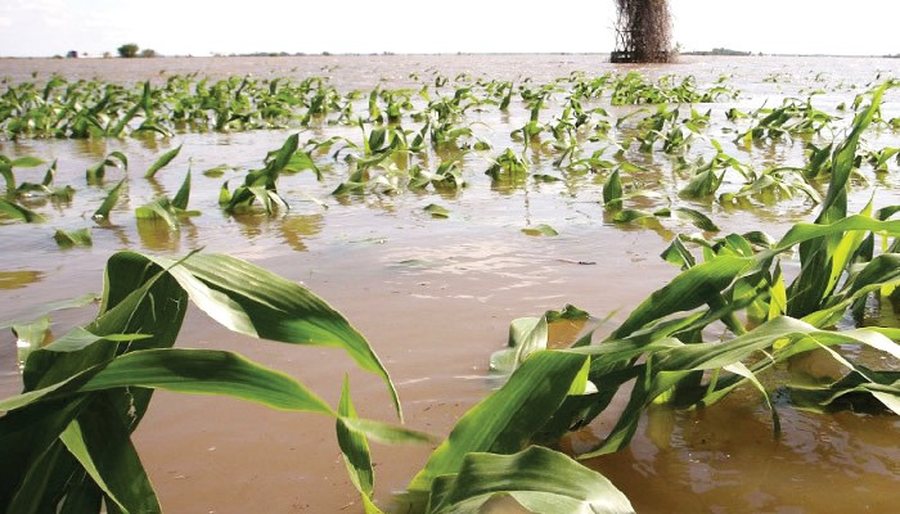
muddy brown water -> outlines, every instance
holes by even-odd
[[[278,187],[293,209],[280,217],[225,217],[215,202],[222,180],[241,177],[239,172],[212,179],[197,172],[224,163],[245,168],[257,165],[268,150],[278,147],[291,131],[263,131],[229,134],[180,134],[170,140],[0,141],[0,154],[59,159],[58,184],[72,184],[78,190],[70,206],[31,205],[49,219],[41,225],[0,225],[0,320],[24,319],[42,304],[100,290],[105,258],[121,248],[180,256],[199,247],[244,258],[308,286],[343,312],[369,339],[397,383],[409,427],[444,436],[462,413],[497,386],[487,367],[489,355],[504,346],[509,320],[572,303],[602,318],[613,312],[612,327],[648,294],[666,283],[678,271],[658,258],[673,233],[697,230],[669,219],[658,229],[618,227],[604,220],[599,184],[589,177],[510,190],[493,190],[484,174],[487,156],[513,145],[508,135],[528,117],[521,105],[505,118],[490,112],[470,114],[476,134],[495,143],[491,154],[467,154],[463,167],[469,186],[456,196],[408,192],[393,196],[373,195],[339,202],[328,195],[345,172],[342,164],[324,161],[325,181],[304,174],[282,178]],[[784,435],[773,441],[768,413],[757,395],[748,390],[699,412],[650,411],[628,451],[590,462],[624,491],[640,512],[890,512],[900,503],[900,422],[897,418],[846,414],[823,416],[781,408]],[[590,73],[636,69],[649,74],[694,74],[703,85],[726,73],[743,93],[737,101],[714,106],[710,134],[725,143],[727,152],[755,165],[802,162],[802,144],[764,145],[746,153],[731,146],[723,111],[734,104],[746,109],[822,87],[816,104],[830,111],[876,77],[900,76],[900,60],[787,58],[690,58],[671,66],[613,67],[597,55],[492,56],[317,56],[290,58],[181,58],[125,61],[0,59],[0,75],[16,81],[47,78],[51,74],[129,82],[194,71],[215,77],[251,73],[258,77],[327,75],[340,90],[413,85],[412,72],[424,78],[435,74],[548,81],[577,70]],[[275,411],[229,399],[160,393],[134,438],[166,512],[362,512],[344,469],[330,419]],[[235,336],[192,309],[179,338],[179,346],[232,349],[296,377],[335,404],[345,371],[350,373],[353,397],[363,416],[391,421],[390,401],[379,379],[356,370],[348,358],[334,350],[289,346]],[[815,209],[800,198],[744,211],[699,204],[725,232],[760,229],[779,236],[791,222],[812,218]],[[95,226],[89,217],[105,194],[103,188],[84,185],[83,171],[113,149],[127,153],[131,164],[129,188],[107,227]],[[174,194],[183,177],[191,156],[195,173],[190,207],[203,212],[175,233],[158,223],[137,223],[132,211],[161,192]],[[379,504],[385,508],[424,462],[431,448],[374,446]],[[900,203],[893,172],[856,188],[850,207],[858,210],[874,192],[877,206]],[[14,336],[0,334],[0,394],[6,396],[19,390]],[[52,238],[53,230],[92,227],[93,247],[60,251]],[[181,157],[151,181],[138,178],[158,154],[183,142]],[[604,418],[563,443],[572,449],[587,448],[610,428],[610,419]],[[656,174],[645,178],[670,195],[677,187],[665,158],[646,163]],[[53,329],[56,334],[93,316],[92,307],[55,313]],[[560,231],[559,237],[529,237],[520,229],[545,223]],[[301,139],[338,133],[359,137],[353,130],[325,127],[301,134]],[[433,219],[421,209],[434,202],[451,210],[450,219]],[[884,114],[898,116],[900,97],[896,91],[888,96]],[[877,133],[875,147],[900,144],[895,133]],[[552,157],[539,156],[534,172],[551,172]],[[643,200],[647,209],[665,205],[665,196]],[[122,175],[112,169],[105,188]]]

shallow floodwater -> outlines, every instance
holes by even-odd
[[[108,255],[123,248],[178,256],[198,248],[244,258],[312,288],[348,317],[372,343],[397,384],[409,427],[444,436],[458,417],[497,385],[487,367],[489,355],[505,345],[509,320],[573,304],[617,325],[635,305],[678,272],[658,257],[674,233],[696,233],[692,225],[669,219],[656,229],[618,226],[605,219],[600,199],[602,185],[589,176],[513,189],[491,188],[486,159],[513,145],[508,134],[528,120],[524,107],[515,105],[508,116],[492,111],[468,114],[476,135],[493,143],[492,152],[466,154],[462,167],[469,186],[455,195],[410,192],[336,199],[329,194],[343,179],[347,165],[319,155],[324,181],[307,174],[281,177],[278,188],[292,209],[280,216],[226,216],[216,203],[223,180],[236,184],[243,171],[212,179],[199,172],[222,163],[246,169],[259,166],[267,151],[278,147],[292,131],[179,134],[169,140],[54,140],[0,141],[0,154],[58,159],[57,184],[71,184],[78,189],[70,205],[30,204],[49,219],[41,225],[0,225],[0,320],[23,319],[43,304],[101,290],[103,266]],[[624,491],[640,512],[890,512],[900,503],[900,419],[847,413],[826,417],[781,407],[783,435],[773,440],[769,415],[756,393],[744,391],[709,409],[683,413],[652,409],[628,451],[590,462]],[[724,74],[742,94],[736,101],[714,105],[709,135],[723,142],[728,153],[757,167],[803,163],[802,143],[737,149],[723,117],[728,106],[750,109],[823,88],[815,106],[831,112],[874,80],[900,76],[900,59],[686,58],[676,65],[615,67],[597,55],[483,56],[317,56],[282,58],[183,58],[136,60],[54,60],[0,59],[0,76],[16,81],[47,79],[51,74],[125,82],[165,79],[168,74],[198,72],[202,75],[327,76],[339,90],[410,86],[435,74],[544,82],[578,71],[594,74],[635,69],[651,75],[696,75],[699,84],[710,84]],[[346,476],[330,419],[275,411],[228,399],[159,393],[134,438],[166,512],[362,512],[356,494]],[[338,351],[258,341],[233,335],[192,309],[177,345],[235,350],[296,377],[334,404],[345,372],[350,369],[353,398],[363,416],[391,421],[390,401],[379,379],[359,371]],[[816,208],[799,198],[747,210],[726,210],[716,205],[697,204],[725,233],[760,229],[779,237],[792,222],[813,218]],[[374,446],[379,504],[385,507],[425,461],[431,448]],[[136,221],[133,210],[161,193],[175,194],[191,157],[194,173],[190,207],[203,212],[173,233],[162,223]],[[111,168],[104,187],[84,185],[84,170],[114,149],[124,152],[130,160],[129,185],[108,226],[95,226],[90,215],[122,172]],[[895,164],[889,174],[856,186],[850,209],[860,210],[874,192],[876,207],[899,203]],[[652,173],[644,179],[664,193],[641,208],[662,207],[678,188],[668,160],[635,155]],[[0,334],[0,396],[19,390],[14,336]],[[60,251],[52,237],[54,230],[93,227],[93,247]],[[53,318],[56,335],[94,316],[95,307],[57,312]],[[610,428],[608,418],[562,442],[572,449],[586,448]],[[151,180],[139,178],[160,153],[183,143],[180,157]],[[357,130],[322,126],[302,132],[300,141],[339,134],[358,139]],[[530,237],[520,229],[547,223],[560,232],[558,237]],[[900,91],[886,97],[884,117],[900,116]],[[534,173],[551,172],[553,156],[534,154]],[[433,219],[422,208],[436,202],[451,211],[448,219]],[[900,145],[897,132],[874,133],[878,146]],[[39,181],[44,169],[16,172],[19,180]],[[550,105],[546,120],[559,111]]]

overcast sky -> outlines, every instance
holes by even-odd
[[[97,55],[130,41],[163,54],[245,53],[263,51],[355,53],[404,52],[608,52],[613,46],[614,0],[541,0],[453,0],[440,2],[425,0],[365,0],[295,1],[257,0],[250,2],[215,0],[0,0],[0,56],[44,56],[63,54],[72,49]],[[900,53],[900,1],[890,0],[670,0],[674,21],[674,41],[689,51],[722,47],[765,53],[810,53],[879,55]]]

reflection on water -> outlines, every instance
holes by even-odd
[[[256,214],[246,213],[234,213],[233,218],[237,224],[241,235],[248,240],[252,241],[264,233],[264,228],[268,228],[272,222],[272,216],[268,216],[257,213]]]
[[[103,159],[107,154],[107,140],[103,138],[74,139],[72,143],[75,153],[87,157],[97,160]]]
[[[900,423],[890,416],[866,416],[844,413],[826,416],[781,408],[783,431],[780,438],[773,437],[771,419],[758,400],[747,394],[738,394],[721,404],[694,412],[676,413],[661,407],[651,409],[640,430],[641,434],[626,451],[590,461],[591,466],[601,471],[628,495],[639,512],[681,511],[686,512],[893,512],[900,497],[900,448],[896,444]]]
[[[162,252],[166,251],[175,253],[180,251],[180,232],[171,228],[162,218],[142,218],[136,220],[137,232],[141,242],[142,247],[153,251]]]
[[[147,178],[147,182],[150,186],[154,194],[158,197],[167,196],[166,190],[162,184],[154,177],[149,177],[151,178]]]
[[[307,247],[304,240],[319,233],[322,229],[323,223],[323,214],[313,214],[311,215],[288,215],[281,220],[280,228],[284,242],[296,251],[301,252],[307,251]]]
[[[0,290],[7,290],[24,288],[30,284],[41,281],[44,277],[44,272],[33,270],[19,270],[17,271],[0,271]]]

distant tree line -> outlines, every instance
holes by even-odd
[[[706,56],[710,55],[715,56],[750,56],[752,52],[731,49],[725,48],[714,48],[709,51],[698,51],[682,52],[683,55],[695,55]]]
[[[140,49],[138,45],[134,43],[127,43],[117,48],[118,55],[123,58],[132,58],[136,57],[149,58],[156,57],[157,53],[151,48]]]

